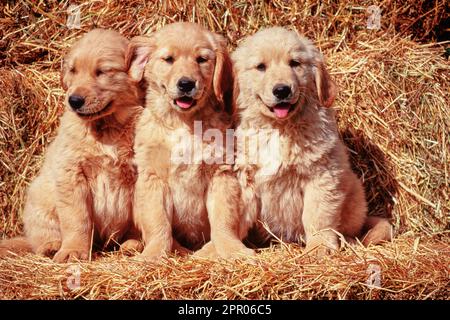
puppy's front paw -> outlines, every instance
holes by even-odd
[[[235,259],[247,259],[255,256],[256,252],[253,250],[244,246],[236,246],[238,247],[227,248],[226,250],[222,250],[218,252],[218,254],[221,258],[234,260]]]
[[[322,244],[323,245],[308,246],[307,244],[306,249],[307,253],[312,255],[317,258],[320,259],[331,254],[336,251],[332,249]]]
[[[133,239],[128,239],[120,245],[120,251],[126,255],[130,255],[142,252],[143,248],[143,244],[139,240]]]
[[[36,250],[36,254],[48,257],[51,257],[55,255],[61,247],[61,241],[59,240],[54,240],[56,241],[51,241],[43,244],[39,246]]]
[[[337,251],[339,247],[338,244],[337,237],[325,237],[322,235],[317,235],[312,238],[307,242],[305,251],[319,259],[332,254]]]
[[[215,248],[215,247],[212,242],[209,242],[205,244],[201,249],[194,253],[193,257],[195,258],[212,259],[216,259],[219,257]]]
[[[141,262],[153,263],[157,263],[161,262],[163,258],[167,257],[168,251],[164,249],[158,248],[152,248],[146,247],[143,252],[135,257],[135,259]]]
[[[89,258],[89,251],[84,249],[78,248],[71,248],[69,249],[61,248],[55,255],[53,258],[53,261],[59,263],[72,262],[80,260],[88,260]]]
[[[195,256],[204,258],[213,259],[221,258],[224,259],[244,259],[252,257],[256,255],[255,251],[247,247],[239,241],[235,243],[222,244],[219,246],[214,245],[212,242],[207,243],[206,245],[195,254]]]

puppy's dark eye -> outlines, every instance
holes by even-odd
[[[95,72],[97,77],[103,75],[104,73],[102,70],[98,69],[97,68]]]
[[[199,56],[196,60],[198,64],[200,64],[206,62],[207,60],[206,58]]]
[[[70,67],[69,70],[70,73],[75,73],[76,71],[75,67]]]
[[[289,62],[289,66],[293,68],[300,66],[302,64],[298,61],[296,60],[292,60]]]
[[[169,64],[172,64],[174,62],[174,58],[172,56],[168,56],[162,59]]]
[[[259,72],[260,71],[264,72],[266,69],[266,65],[263,63],[261,63],[257,65],[256,68]]]

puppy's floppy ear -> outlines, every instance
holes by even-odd
[[[66,80],[66,76],[68,71],[69,71],[68,60],[69,62],[70,56],[69,58],[70,53],[66,52],[61,60],[61,71],[59,74],[59,80],[64,91],[67,91],[68,87]]]
[[[64,57],[61,61],[60,81],[61,86],[65,92],[66,90],[67,92],[68,87],[64,79],[65,77],[66,71],[67,73],[66,57]]]
[[[233,112],[232,101],[233,77],[232,63],[226,45],[226,40],[222,37],[218,35],[214,34],[215,50],[216,55],[216,59],[213,78],[213,88],[215,96],[219,103],[223,106],[224,110],[230,114],[234,113]]]
[[[230,110],[230,114],[234,114],[237,109],[238,100],[239,94],[240,92],[238,79],[237,74],[238,74],[236,68],[234,67],[231,69],[233,70],[232,77],[233,84],[232,91],[232,98],[230,104],[231,108]]]
[[[139,82],[143,77],[145,65],[146,65],[149,59],[150,55],[153,50],[153,39],[151,38],[140,36],[132,38],[128,46],[126,54],[126,65],[128,72],[129,76],[135,81]]]
[[[313,68],[314,72],[316,87],[319,100],[320,104],[325,107],[331,107],[335,99],[337,93],[337,89],[335,84],[331,78],[329,74],[321,57],[317,56],[315,60]]]

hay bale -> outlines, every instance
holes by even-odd
[[[355,168],[364,182],[369,203],[370,213],[378,215],[391,216],[395,219],[398,232],[415,231],[431,234],[448,230],[450,205],[448,192],[449,178],[448,174],[449,164],[448,156],[449,146],[450,113],[448,107],[450,99],[447,93],[450,89],[450,64],[441,57],[442,48],[431,44],[418,44],[408,39],[384,36],[378,39],[368,40],[360,40],[349,49],[328,56],[328,62],[341,90],[336,105],[340,112],[338,122],[344,139],[351,151],[351,155]]]
[[[71,291],[64,287],[67,266],[53,264],[47,259],[31,256],[0,260],[0,295],[4,298],[231,298],[448,298],[449,260],[449,156],[450,142],[449,87],[450,65],[444,54],[444,46],[433,41],[445,34],[438,28],[445,23],[445,13],[449,5],[447,1],[377,1],[383,13],[381,30],[366,30],[367,8],[373,1],[336,2],[332,1],[269,2],[195,1],[175,0],[158,2],[129,1],[120,3],[91,1],[81,3],[81,30],[66,28],[67,2],[50,1],[36,6],[30,2],[7,3],[0,8],[0,135],[0,238],[20,234],[21,215],[26,187],[39,170],[44,150],[54,135],[62,109],[63,92],[59,85],[59,70],[63,54],[77,37],[94,27],[113,28],[128,36],[148,33],[167,23],[182,20],[198,22],[228,38],[231,50],[245,36],[264,26],[277,25],[293,26],[316,42],[324,53],[330,70],[340,89],[335,106],[338,110],[338,122],[342,137],[349,148],[354,169],[364,182],[369,203],[370,214],[392,217],[400,237],[394,242],[380,247],[348,249],[320,263],[302,254],[301,249],[294,245],[283,245],[263,250],[254,264],[196,261],[174,257],[157,267],[133,263],[118,254],[108,255],[90,264],[82,263],[82,284],[79,290]],[[383,289],[370,289],[365,282],[371,259],[375,259],[383,272]]]
[[[37,173],[42,162],[44,149],[48,144],[49,137],[53,136],[58,123],[58,119],[61,109],[61,100],[63,92],[59,85],[59,81],[55,81],[57,73],[43,70],[38,67],[33,66],[22,68],[0,68],[0,121],[1,125],[0,132],[0,206],[1,210],[0,223],[0,234],[11,235],[20,233],[21,227],[19,218],[23,205],[24,195],[28,184]]]
[[[319,263],[308,256],[296,245],[285,245],[264,249],[253,261],[219,262],[172,257],[155,266],[136,262],[119,254],[108,254],[90,263],[66,264],[56,264],[47,258],[30,256],[0,259],[0,289],[4,299],[73,299],[77,298],[94,299],[321,299],[448,299],[450,260],[448,244],[435,239],[423,243],[418,239],[398,239],[382,247],[363,248],[359,247],[326,258]]]

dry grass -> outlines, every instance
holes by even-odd
[[[303,255],[300,248],[284,245],[264,250],[255,262],[218,263],[177,258],[170,259],[157,267],[132,262],[118,254],[108,255],[88,264],[81,264],[81,289],[70,292],[65,285],[67,265],[57,265],[45,259],[33,256],[0,260],[0,298],[176,298],[401,298],[449,298],[449,247],[450,205],[449,182],[450,122],[450,64],[443,54],[448,43],[435,43],[447,34],[443,30],[449,5],[445,0],[405,2],[401,1],[306,1],[148,1],[107,2],[89,1],[82,3],[82,30],[71,30],[65,27],[68,1],[41,2],[22,0],[0,4],[0,217],[0,237],[18,235],[21,230],[21,213],[26,187],[39,170],[44,150],[57,128],[64,93],[59,85],[59,68],[63,53],[82,33],[94,27],[113,28],[128,36],[148,33],[167,23],[182,20],[198,22],[228,37],[231,50],[241,38],[264,26],[277,25],[293,26],[316,42],[326,56],[329,67],[340,88],[336,105],[341,133],[351,152],[353,167],[365,184],[371,214],[392,216],[399,238],[393,243],[378,247],[349,249],[318,263]],[[378,3],[383,14],[381,31],[367,30],[365,7]],[[368,267],[373,259],[382,271],[382,289],[370,289],[366,284]]]
[[[91,263],[83,263],[70,265],[53,263],[50,259],[30,256],[0,260],[0,281],[4,298],[25,299],[85,298],[90,299],[307,299],[328,298],[351,299],[411,299],[448,299],[450,280],[450,253],[448,244],[437,240],[423,244],[418,237],[416,241],[400,239],[383,247],[360,248],[350,249],[318,262],[303,254],[301,249],[293,245],[288,245],[263,250],[253,262],[244,261],[230,262],[215,262],[174,257],[163,262],[158,266],[132,262],[126,257],[117,254],[109,254]],[[375,279],[376,274],[380,275],[379,288]],[[75,280],[79,273],[79,288]],[[429,268],[425,274],[423,269],[425,265]]]

